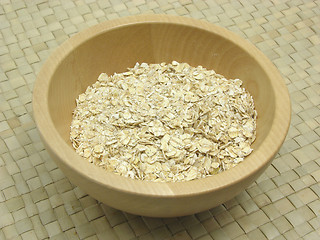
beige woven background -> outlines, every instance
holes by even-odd
[[[287,240],[302,239],[313,240],[320,239],[320,137],[320,75],[320,1],[295,0],[289,1],[275,0],[271,1],[259,0],[244,1],[229,0],[210,1],[190,0],[135,0],[131,1],[109,0],[98,1],[92,0],[49,0],[0,0],[0,181],[0,239],[91,239],[197,239],[201,240],[218,239],[268,239]],[[56,47],[71,36],[78,32],[102,21],[142,13],[162,13],[200,18],[224,27],[238,34],[252,42],[270,58],[283,75],[290,93],[292,105],[292,119],[291,126],[287,139],[273,163],[255,183],[234,199],[220,206],[198,214],[178,218],[164,219],[149,218],[131,215],[111,208],[99,203],[70,183],[48,155],[39,137],[32,115],[32,90],[36,75],[44,62]]]

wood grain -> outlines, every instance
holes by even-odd
[[[181,17],[162,15],[140,15],[114,20],[97,25],[82,32],[63,43],[49,58],[39,73],[34,87],[33,98],[34,117],[42,138],[50,154],[60,168],[71,181],[96,199],[118,209],[140,215],[159,217],[181,216],[202,211],[218,205],[232,198],[253,182],[269,165],[285,139],[290,121],[290,102],[288,92],[281,75],[271,62],[253,45],[227,30],[202,21]],[[255,151],[236,167],[218,175],[199,180],[180,183],[156,183],[134,180],[109,173],[89,163],[76,154],[69,140],[69,130],[76,97],[95,81],[101,72],[113,73],[122,71],[138,62],[159,63],[173,60],[189,63],[194,66],[201,65],[209,69],[213,69],[229,78],[240,78],[253,97],[258,111],[257,130],[257,138],[253,146]]]

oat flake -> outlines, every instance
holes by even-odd
[[[213,175],[231,168],[242,162],[253,151],[250,146],[255,139],[257,113],[254,108],[253,100],[249,93],[242,87],[242,81],[238,79],[228,79],[212,70],[208,70],[200,66],[192,67],[186,63],[179,63],[174,61],[170,64],[163,63],[157,64],[137,63],[134,67],[123,73],[116,73],[109,77],[105,72],[100,75],[97,82],[87,88],[86,92],[79,95],[76,101],[77,105],[73,113],[73,119],[71,125],[70,139],[77,153],[92,163],[117,174],[135,179],[163,182],[187,181]]]

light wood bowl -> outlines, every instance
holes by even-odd
[[[49,153],[70,181],[98,200],[112,207],[134,214],[157,217],[169,217],[187,215],[206,210],[233,198],[247,187],[264,172],[280,148],[286,136],[289,127],[291,107],[288,92],[283,79],[272,63],[253,45],[229,31],[206,22],[182,17],[162,15],[144,15],[128,17],[102,23],[81,32],[63,43],[49,58],[39,73],[34,87],[33,100],[34,117],[42,138]],[[129,179],[106,171],[88,162],[76,153],[69,140],[69,131],[76,97],[90,85],[94,83],[101,72],[111,73],[124,71],[138,62],[156,63],[173,61],[188,63],[193,66],[201,65],[222,74],[228,78],[239,78],[244,81],[244,86],[253,96],[258,114],[257,125],[257,138],[253,145],[254,151],[238,166],[217,175],[198,180],[175,183],[156,183]]]

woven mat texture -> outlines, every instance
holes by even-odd
[[[248,239],[261,240],[266,239],[289,240],[300,239],[313,240],[320,239],[320,126],[320,75],[320,1],[284,0],[217,1],[183,0],[134,0],[130,1],[110,0],[99,1],[91,0],[26,0],[0,0],[0,181],[0,239],[21,239],[25,240],[42,239],[146,239],[197,239],[201,240],[218,239]],[[254,44],[273,62],[283,75],[290,93],[292,106],[292,120],[289,132],[285,142],[272,164],[260,178],[238,196],[222,205],[204,212],[188,216],[168,219],[140,217],[116,210],[98,202],[73,185],[69,181],[50,158],[41,141],[32,116],[32,89],[37,73],[52,51],[69,37],[84,29],[103,21],[143,13],[161,13],[186,16],[205,20],[224,27],[240,35]]]

